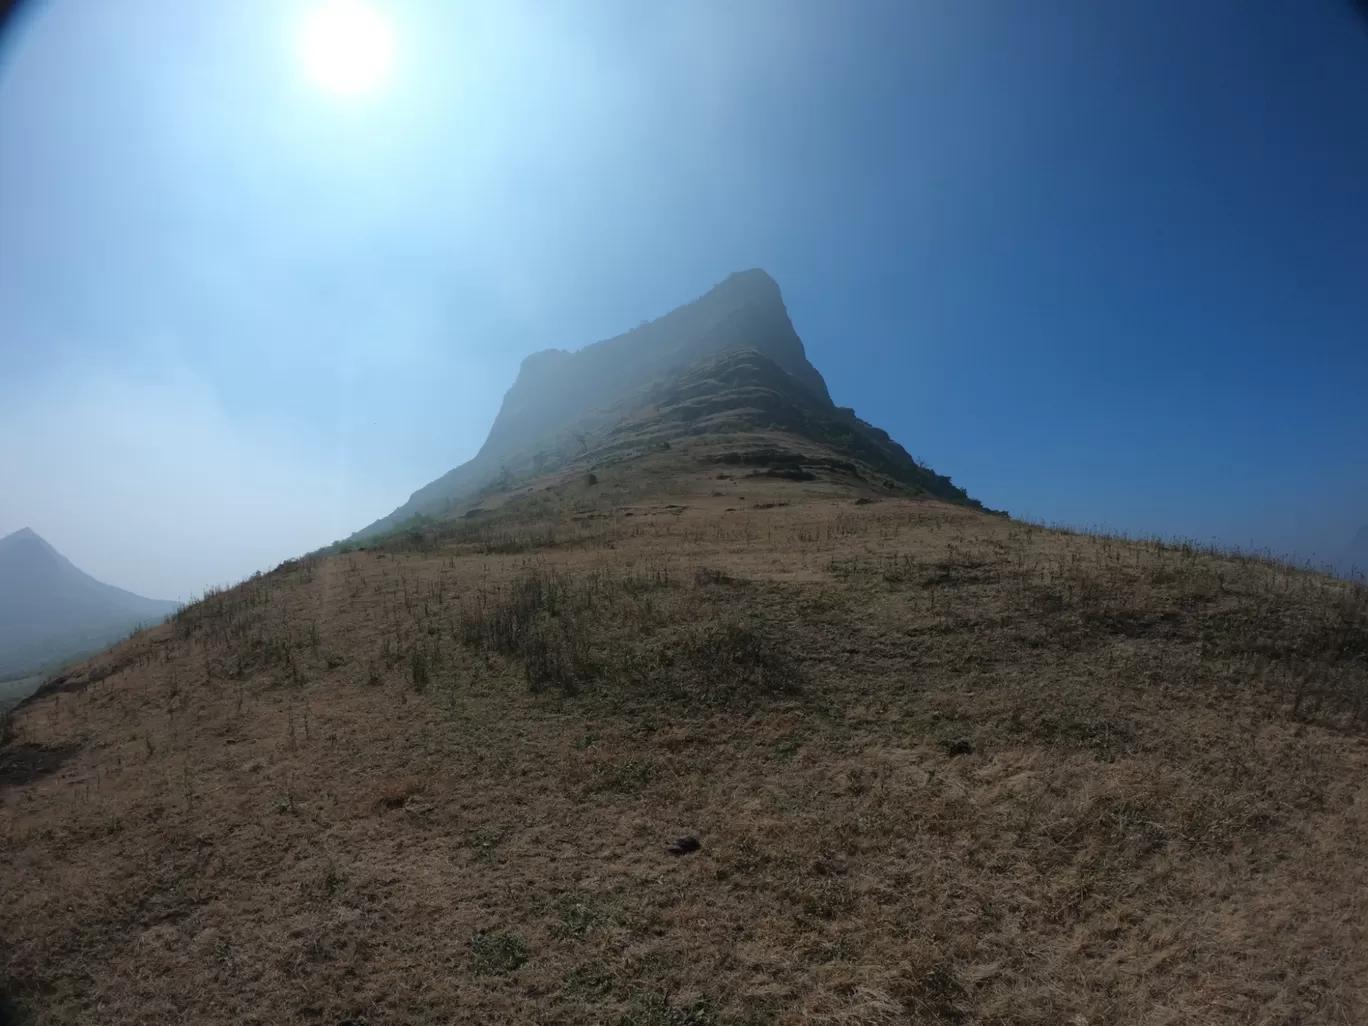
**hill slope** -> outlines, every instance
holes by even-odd
[[[507,395],[486,441],[475,458],[415,492],[401,508],[355,534],[352,541],[375,537],[418,516],[440,515],[504,481],[576,462],[606,443],[614,452],[645,439],[648,425],[657,444],[685,433],[697,436],[725,426],[732,432],[773,426],[824,446],[834,455],[871,455],[883,474],[912,489],[956,501],[970,501],[964,493],[917,463],[885,433],[859,420],[851,409],[835,407],[820,373],[808,360],[773,278],[759,269],[734,274],[696,300],[634,330],[575,352],[549,350],[527,357]],[[728,422],[720,414],[737,413]]]
[[[751,275],[623,340],[553,357],[555,375],[524,367],[484,451],[363,538],[216,593],[55,680],[1,724],[0,981],[44,1023],[545,1023],[626,1026],[852,1026],[1368,1022],[1368,591],[1353,583],[1234,554],[1044,529],[991,513],[828,397],[763,281]]]
[[[848,473],[795,481],[704,462],[682,444],[605,467],[597,485],[552,476],[520,489],[496,509],[345,554],[299,561],[199,603],[62,678],[15,717],[0,762],[6,857],[0,864],[0,973],[44,1023],[235,1023],[987,1024],[1368,1022],[1368,805],[1362,798],[1368,762],[1368,596],[1347,582],[1221,553],[1049,531],[939,500],[876,497]],[[696,835],[700,850],[674,856],[666,842]]]
[[[103,583],[82,572],[33,531],[25,528],[0,540],[0,679],[102,647],[128,634],[135,626],[159,621],[178,607],[178,603],[148,599]]]

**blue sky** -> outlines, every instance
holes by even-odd
[[[55,0],[30,8],[0,45],[0,535],[28,524],[95,576],[157,597],[184,597],[342,536],[395,508],[416,488],[475,454],[525,354],[604,339],[692,298],[734,270],[762,266],[779,280],[798,331],[834,395],[990,505],[1040,519],[1332,556],[1368,518],[1368,33],[1346,0],[1078,0],[852,3],[787,0],[675,0],[658,4],[376,1],[395,33],[393,72],[385,87],[358,97],[327,92],[301,72],[298,27],[315,4],[304,0]]]

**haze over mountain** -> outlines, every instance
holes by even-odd
[[[1368,575],[1368,525],[1360,528],[1337,562],[1341,573]]]
[[[128,634],[135,627],[157,622],[179,607],[179,603],[146,598],[101,582],[80,570],[31,529],[25,528],[0,539],[0,678],[41,670],[64,659],[97,650]]]
[[[1123,3],[524,0],[53,0],[32,4],[0,47],[0,613],[21,664],[160,620],[53,674],[0,682],[0,1026],[553,1024],[564,1026],[1278,1026],[1368,1022],[1368,586],[1334,573],[1367,549],[1368,473],[1368,289],[1368,35],[1348,0]],[[172,613],[90,576],[154,596],[204,595]]]
[[[948,480],[918,462],[885,432],[857,418],[854,410],[835,406],[820,372],[812,365],[788,315],[778,284],[762,269],[734,273],[699,298],[621,335],[569,352],[555,348],[526,357],[483,446],[473,459],[416,491],[403,506],[354,535],[353,539],[371,538],[416,516],[442,515],[480,490],[560,466],[583,455],[590,464],[648,448],[667,447],[675,438],[779,430],[853,459],[909,491],[978,506]],[[797,454],[779,458],[793,474],[803,473]],[[773,464],[773,452],[761,458]]]
[[[1364,267],[1368,176],[1368,38],[1348,3],[1222,0],[1201,4],[920,4],[881,0],[858,5],[674,0],[651,6],[594,2],[548,16],[546,3],[381,3],[397,35],[394,88],[356,101],[303,88],[288,49],[299,5],[267,0],[123,0],[119,4],[30,3],[7,41],[0,100],[0,436],[27,441],[0,449],[0,535],[33,522],[88,571],[144,594],[183,597],[245,576],[375,521],[476,451],[526,353],[606,338],[699,294],[734,269],[761,265],[774,274],[832,395],[994,504],[1040,520],[1225,542],[1332,560],[1364,520],[1368,492]],[[90,494],[102,496],[98,519],[83,513]]]
[[[831,396],[766,272],[737,272],[692,302],[605,342],[526,357],[479,452],[356,536],[217,591],[51,680],[0,719],[0,812],[11,825],[0,875],[0,985],[44,1024],[135,1026],[176,1007],[195,1023],[524,1022],[652,1024],[1209,1023],[1368,1021],[1362,932],[1344,904],[1362,891],[1368,810],[1358,798],[1368,723],[1368,589],[1321,573],[1203,547],[1049,529],[992,512]],[[28,530],[7,541],[16,614],[38,595],[137,599],[89,580]]]
[[[831,404],[783,319],[769,279],[750,273],[621,340],[529,359],[480,458],[423,490],[394,530],[295,560],[216,592],[54,679],[0,722],[0,893],[0,991],[50,1026],[162,1023],[171,1008],[197,1024],[466,1023],[677,1026],[1125,1023],[1139,1025],[1368,1022],[1368,952],[1353,904],[1365,891],[1368,806],[1361,800],[1368,726],[1368,589],[1324,574],[1194,546],[1056,531],[986,512],[878,430]]]

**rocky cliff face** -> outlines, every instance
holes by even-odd
[[[510,456],[612,405],[639,389],[667,378],[674,371],[700,366],[720,354],[745,349],[761,352],[790,374],[809,394],[814,405],[832,406],[824,380],[809,360],[788,316],[777,283],[761,269],[734,274],[700,298],[634,330],[575,352],[547,350],[525,358],[517,380],[505,397],[502,408],[479,455]]]
[[[777,283],[763,269],[734,273],[703,296],[633,330],[574,352],[554,349],[534,353],[523,360],[517,380],[509,390],[486,441],[475,458],[415,492],[402,507],[354,535],[357,539],[380,533],[415,515],[432,513],[495,480],[504,468],[521,469],[545,452],[553,458],[572,455],[580,445],[578,439],[607,427],[624,402],[640,391],[729,351],[749,349],[761,352],[790,374],[817,407],[833,407],[824,380],[809,360],[789,318]]]
[[[389,530],[414,516],[438,514],[502,477],[565,463],[592,446],[615,443],[611,435],[627,420],[664,441],[684,424],[695,434],[707,429],[706,417],[731,412],[720,424],[776,427],[801,434],[810,430],[849,441],[891,477],[957,501],[969,501],[945,479],[917,465],[887,434],[856,419],[852,410],[835,408],[822,376],[811,363],[789,317],[776,281],[759,269],[735,273],[700,298],[631,331],[576,351],[546,350],[526,358],[477,457],[414,493],[403,507],[352,536],[360,540]],[[724,380],[739,374],[746,379],[745,386]]]

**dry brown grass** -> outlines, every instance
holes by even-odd
[[[1368,605],[1363,589],[1270,564],[1176,547],[1057,533],[934,503],[836,501],[787,482],[728,483],[723,497],[711,472],[688,499],[569,511],[552,522],[506,520],[283,568],[207,600],[96,661],[20,712],[0,763],[0,971],[43,1023],[350,1023],[861,1024],[1368,1023],[1368,803],[1364,796]],[[702,851],[674,858],[663,845],[687,832],[702,838]]]

